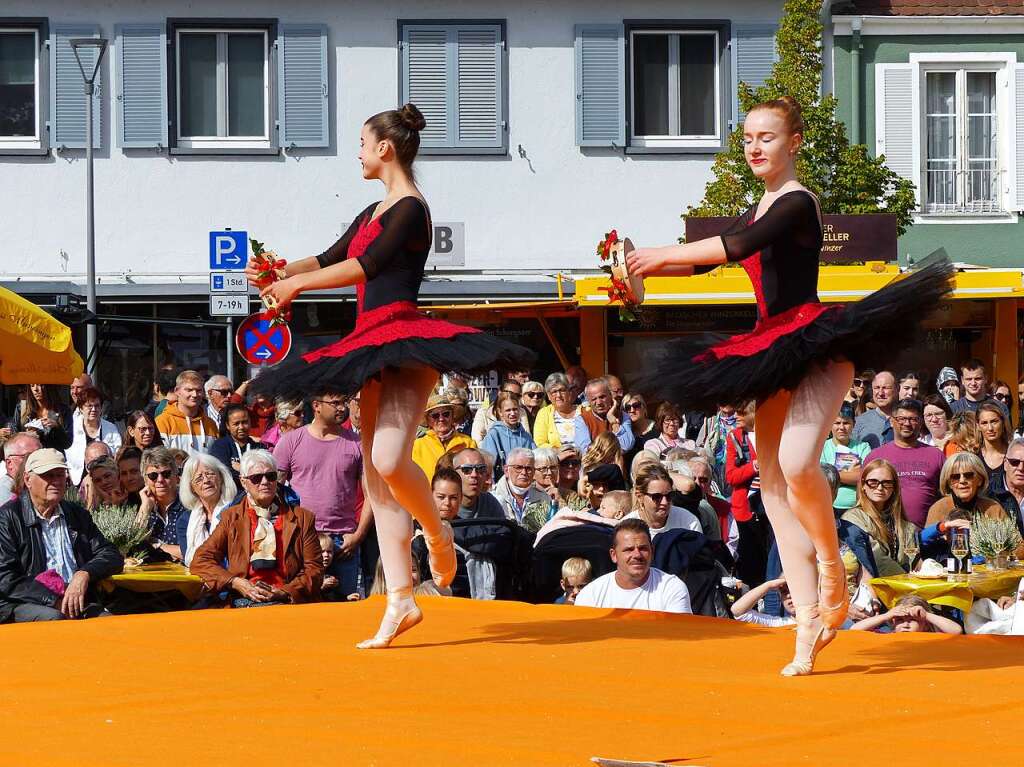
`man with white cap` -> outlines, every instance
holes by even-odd
[[[92,598],[91,586],[123,569],[123,558],[116,548],[103,536],[84,507],[63,500],[68,481],[67,464],[62,453],[54,449],[39,449],[29,455],[24,462],[25,489],[19,496],[0,507],[0,623],[55,620],[98,616],[105,612]]]

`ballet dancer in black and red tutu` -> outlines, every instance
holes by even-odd
[[[442,523],[432,501],[426,475],[411,459],[412,445],[427,401],[438,380],[438,370],[480,371],[498,367],[528,368],[534,361],[533,352],[469,328],[425,317],[415,305],[431,243],[432,226],[428,207],[414,180],[412,167],[426,120],[413,104],[374,115],[362,126],[359,157],[364,178],[380,180],[385,186],[384,199],[370,205],[358,215],[343,236],[322,254],[285,265],[283,278],[262,289],[262,295],[283,308],[305,291],[356,285],[358,317],[353,332],[340,341],[284,363],[260,375],[255,384],[260,391],[287,396],[303,395],[327,383],[350,395],[361,391],[361,432],[366,492],[374,515],[387,587],[387,607],[377,635],[357,645],[361,648],[382,648],[423,619],[414,599],[410,547],[413,517],[423,528],[433,580],[443,589],[454,578],[456,565],[451,529]],[[259,282],[259,265],[251,259],[245,272],[253,284]]]
[[[761,494],[776,536],[783,567],[796,608],[797,628],[795,659],[781,670],[786,677],[810,674],[818,652],[831,641],[848,613],[846,573],[840,555],[830,491],[819,465],[820,449],[857,369],[882,366],[911,344],[920,320],[950,290],[953,269],[945,260],[937,261],[853,304],[824,306],[817,297],[819,256],[823,238],[819,200],[797,181],[796,162],[805,129],[799,105],[787,96],[754,107],[744,122],[745,157],[754,175],[764,182],[765,191],[759,202],[738,218],[723,235],[681,245],[636,249],[626,261],[631,273],[642,275],[689,275],[705,273],[726,262],[739,262],[752,280],[757,306],[757,322],[752,332],[726,339],[708,336],[673,340],[658,366],[643,377],[649,390],[688,409],[714,412],[719,405],[755,400]]]

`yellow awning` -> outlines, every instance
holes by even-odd
[[[688,277],[653,277],[645,280],[645,305],[754,304],[755,299],[751,283],[742,267],[730,265],[707,274]],[[821,265],[819,273],[818,293],[820,300],[827,303],[856,301],[883,287],[901,274],[898,266],[882,262],[870,262],[862,265]],[[1024,269],[966,269],[957,273],[954,299],[1002,298],[1024,298]],[[603,276],[576,279],[576,300],[580,307],[608,306],[608,296],[599,289],[609,285],[608,279]]]
[[[83,371],[83,361],[73,348],[71,330],[31,302],[4,288],[0,288],[0,384],[68,384]]]

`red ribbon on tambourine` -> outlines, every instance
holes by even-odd
[[[278,257],[276,253],[264,249],[263,243],[251,238],[250,244],[257,269],[255,284],[260,290],[286,277],[284,269],[288,261]],[[292,316],[290,308],[280,308],[272,296],[265,295],[261,297],[271,325],[287,324]]]
[[[609,275],[611,286],[598,288],[607,294],[611,303],[620,302],[620,319],[634,321],[638,318],[636,313],[644,299],[644,285],[642,276],[630,275],[627,264],[627,257],[635,249],[629,238],[619,239],[617,231],[614,229],[607,233],[597,246],[597,254],[602,262],[601,269]]]

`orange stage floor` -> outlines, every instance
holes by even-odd
[[[1024,638],[842,634],[820,659],[820,675],[784,680],[777,673],[792,652],[790,631],[757,629],[723,620],[518,604],[423,598],[425,621],[388,651],[355,651],[353,644],[373,632],[384,603],[376,598],[365,603],[120,617],[88,622],[0,626],[0,764],[36,767],[331,765],[475,765],[584,767],[592,755],[693,765],[921,765],[1010,762],[1024,717]],[[977,747],[993,749],[979,761]]]

